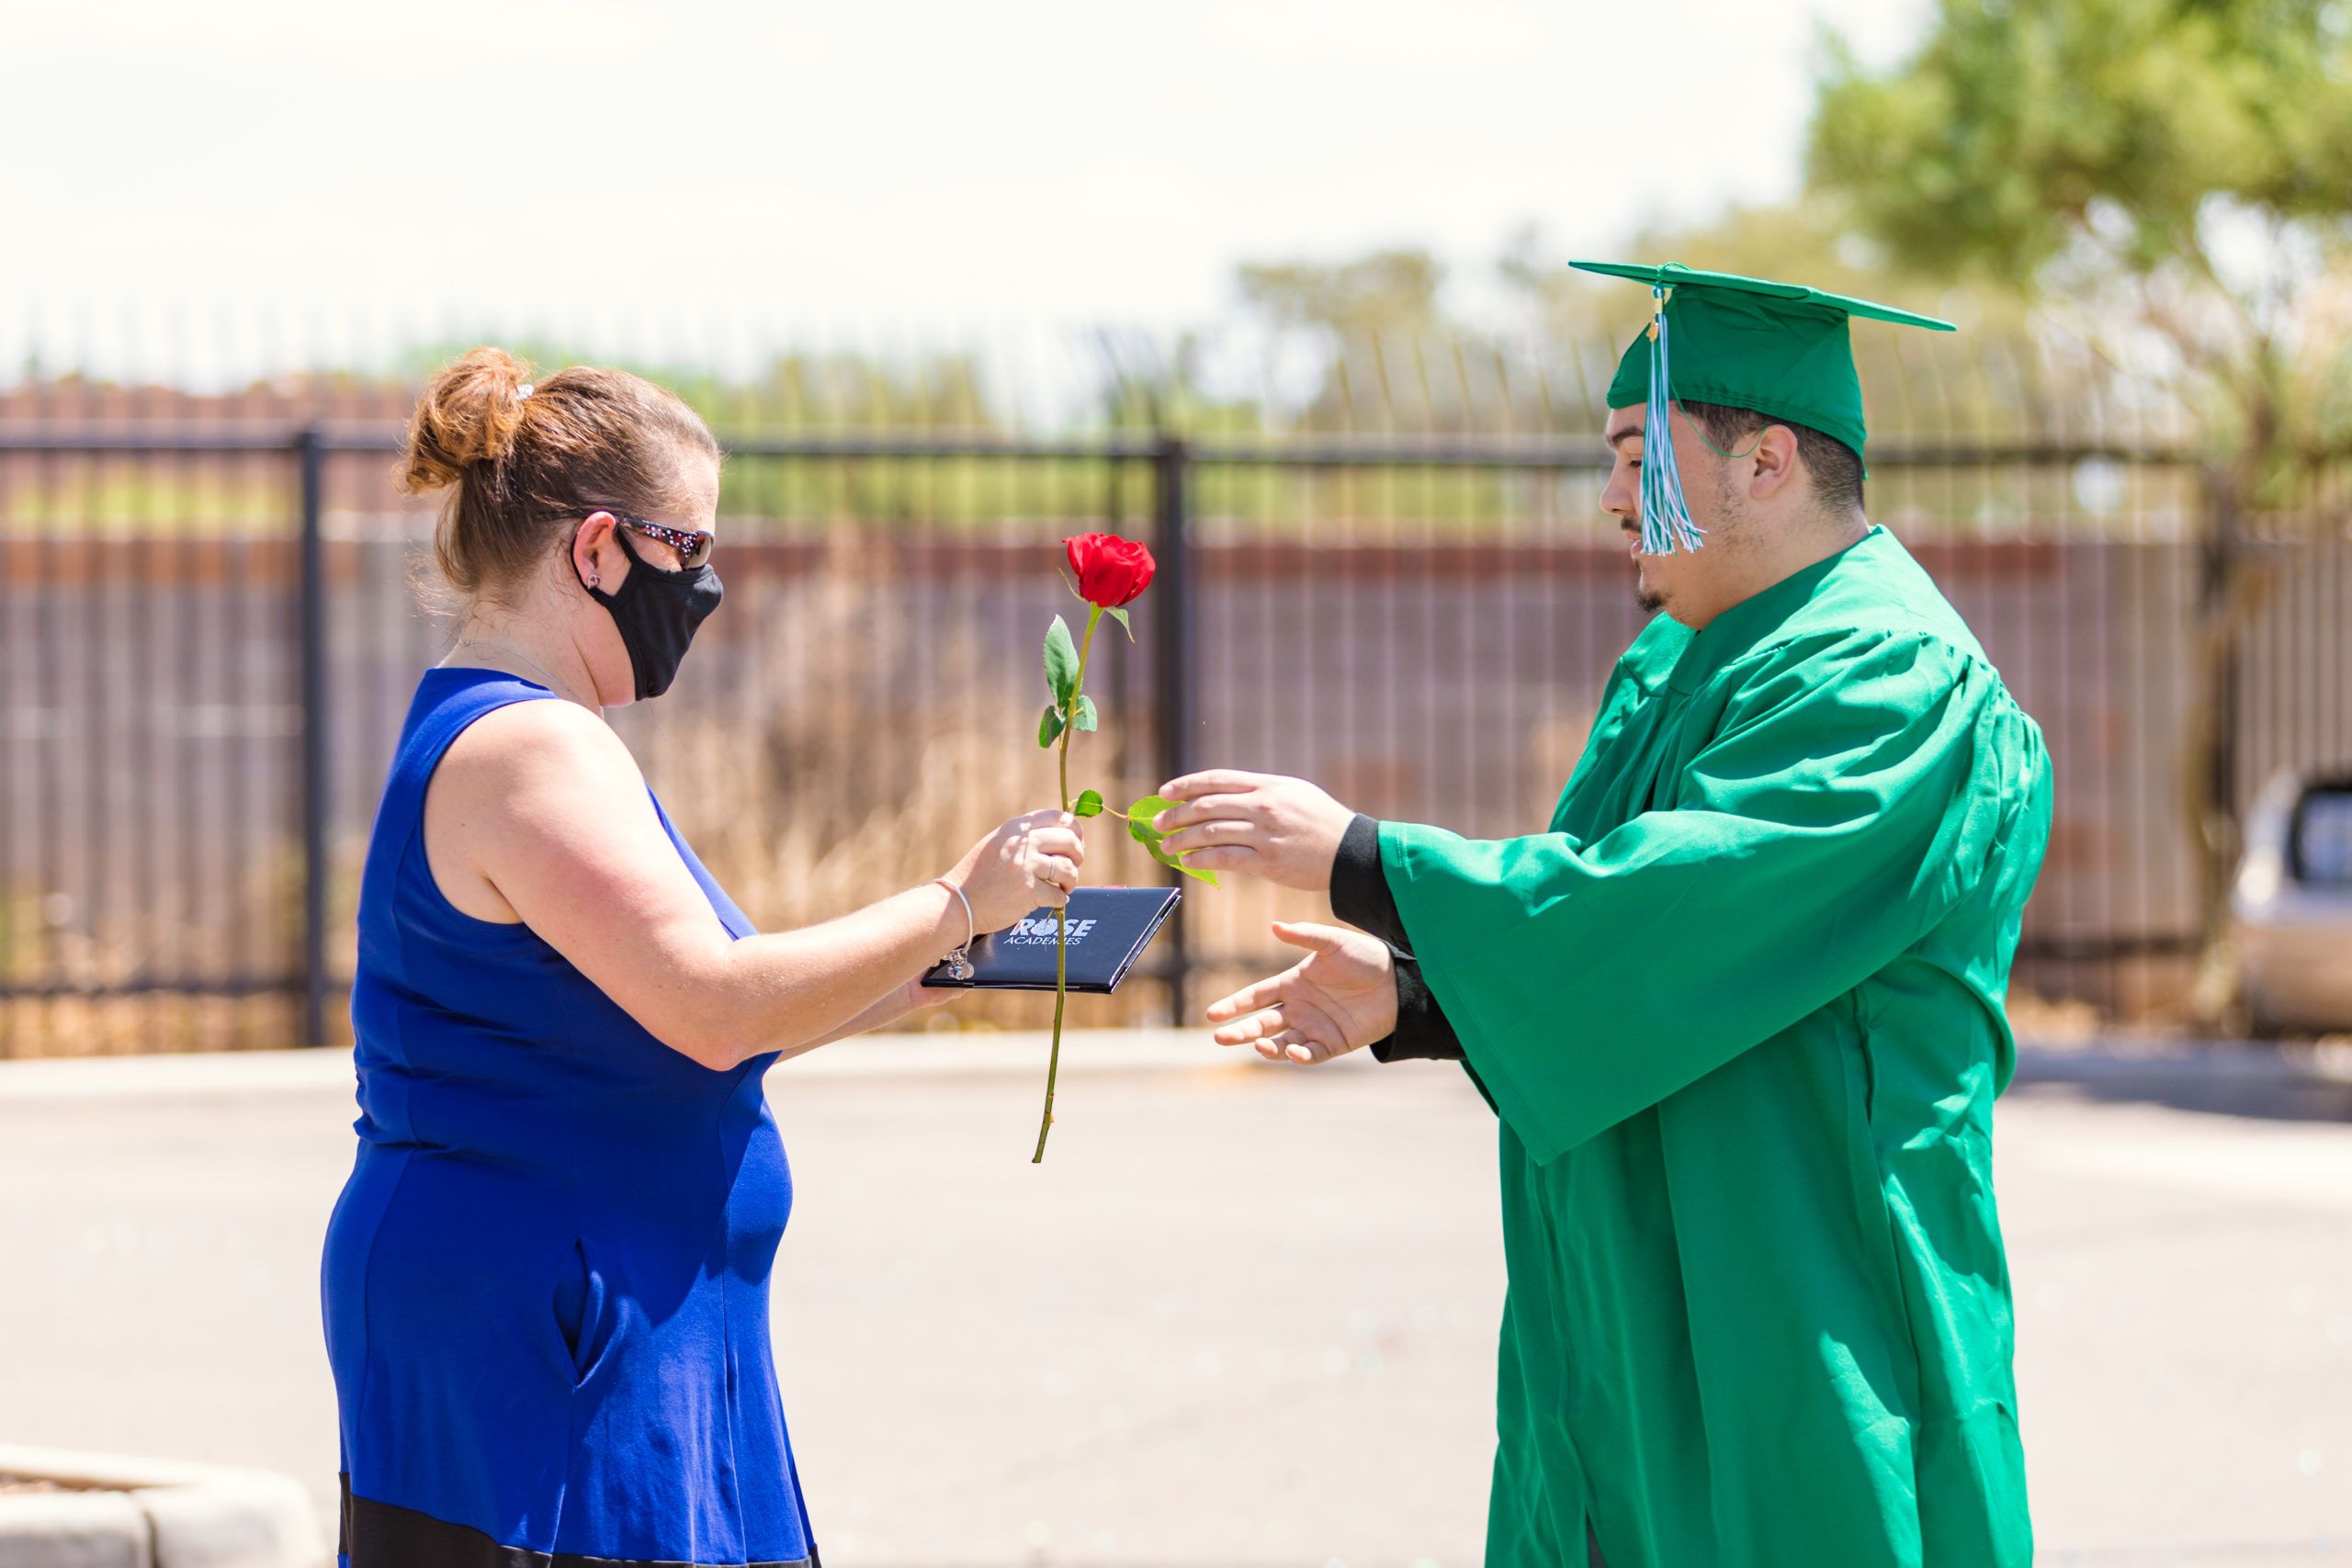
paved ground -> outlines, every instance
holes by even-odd
[[[1501,1288],[1486,1110],[1448,1069],[1343,1065],[1318,1077],[1210,1061],[1189,1044],[1120,1035],[1080,1041],[1046,1166],[1028,1166],[1042,1052],[1030,1043],[865,1043],[782,1069],[771,1082],[801,1190],[778,1272],[777,1344],[820,1531],[835,1563],[1472,1564],[1483,1515],[1491,1332]],[[2146,1061],[2091,1054],[2041,1057],[2000,1110],[1998,1179],[2020,1297],[2022,1401],[2043,1562],[2092,1564],[2352,1564],[2352,1094],[2232,1051]],[[0,1438],[261,1464],[299,1474],[326,1505],[336,1461],[313,1294],[317,1238],[349,1158],[347,1062],[307,1056],[0,1065]]]

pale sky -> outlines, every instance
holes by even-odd
[[[1533,220],[1561,255],[1613,253],[1645,219],[1703,220],[1730,200],[1774,201],[1795,190],[1819,22],[1841,28],[1873,60],[1899,56],[1923,24],[1924,0],[999,0],[999,4],[410,0],[401,3],[0,0],[0,353],[20,351],[28,329],[114,354],[263,316],[356,344],[461,322],[663,339],[753,330],[847,341],[1118,324],[1163,329],[1227,310],[1237,261],[1340,257],[1380,244],[1427,244],[1462,269],[1467,293],[1514,227]]]

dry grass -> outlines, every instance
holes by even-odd
[[[294,1043],[299,1003],[292,996],[219,997],[158,992],[116,997],[25,998],[0,999],[0,1059],[147,1055],[278,1048]]]
[[[130,987],[152,983],[154,970],[206,976],[291,974],[300,944],[291,921],[300,907],[299,863],[288,848],[260,857],[233,886],[209,887],[200,909],[143,908],[119,887],[109,913],[95,919],[81,919],[68,900],[21,896],[0,902],[0,982],[62,994],[0,996],[0,1059],[154,1054],[273,1048],[297,1044],[299,999],[288,992],[244,995]],[[344,1030],[342,1009],[330,1008],[330,1029]]]
[[[820,921],[944,873],[972,844],[1009,817],[1057,802],[1055,760],[1027,734],[1027,692],[973,672],[987,666],[967,648],[934,655],[941,669],[965,674],[914,682],[874,650],[906,646],[906,628],[888,592],[832,570],[815,575],[775,620],[792,633],[766,649],[740,687],[761,694],[755,714],[682,705],[638,745],[682,833],[757,927],[778,931]],[[1115,777],[1131,747],[1114,712],[1099,731],[1073,742],[1072,787],[1098,786],[1114,804],[1148,792],[1159,781]],[[933,1028],[1043,1028],[1051,1019],[1051,996],[984,993],[923,1017]],[[1158,884],[1164,876],[1112,818],[1090,824],[1089,884]],[[1165,987],[1130,982],[1115,998],[1073,998],[1072,1028],[1164,1020]],[[1203,942],[1220,940],[1216,907],[1227,896],[1188,884],[1189,911]],[[904,705],[910,689],[938,694],[920,708]]]

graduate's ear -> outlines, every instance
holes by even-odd
[[[1784,424],[1770,423],[1751,439],[1752,475],[1749,487],[1752,500],[1766,501],[1782,493],[1793,482],[1798,468],[1798,442],[1794,430]]]

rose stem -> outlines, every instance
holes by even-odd
[[[1057,911],[1057,988],[1047,1084],[1038,1139],[1032,1164],[1040,1164],[1053,1121],[1052,1111],[1067,998],[1067,901]],[[1093,637],[1102,615],[1101,606],[1091,606],[1087,628],[1081,642],[1080,656],[1058,746],[1058,777],[1061,809],[1067,813],[1070,807],[1068,755]]]

